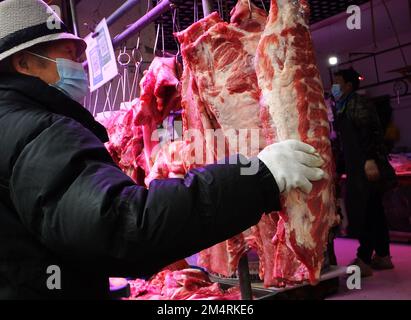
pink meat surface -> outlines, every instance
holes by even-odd
[[[192,156],[193,152],[192,145],[184,141],[173,141],[165,144],[159,148],[153,165],[145,180],[146,185],[149,186],[151,182],[156,179],[162,179],[182,177],[190,170],[196,167],[194,156]]]
[[[238,288],[234,288],[224,291],[218,283],[212,283],[206,274],[200,270],[194,269],[183,269],[185,270],[175,271],[165,270],[159,273],[147,281],[140,279],[129,281],[131,291],[130,300],[240,300],[240,293]]]
[[[336,223],[333,181],[333,162],[329,134],[329,124],[327,120],[327,110],[324,99],[322,84],[317,66],[310,34],[306,21],[309,13],[307,1],[272,0],[269,18],[257,49],[256,60],[256,68],[259,86],[262,91],[262,103],[267,107],[273,123],[273,128],[277,141],[292,139],[301,140],[314,146],[325,161],[326,179],[315,183],[312,191],[308,196],[296,189],[282,198],[284,211],[281,215],[275,240],[276,248],[273,279],[273,284],[293,283],[308,280],[314,285],[319,279],[330,228]]]
[[[248,0],[239,0],[232,12],[231,23],[225,23],[215,12],[176,35],[181,44],[184,63],[184,69],[179,86],[179,69],[174,58],[156,58],[141,83],[142,91],[141,101],[133,113],[123,116],[121,121],[124,127],[117,127],[111,135],[115,146],[113,155],[126,171],[140,161],[145,164],[146,186],[154,179],[162,179],[184,175],[190,169],[214,162],[227,155],[245,151],[237,147],[247,145],[246,155],[254,155],[268,144],[288,139],[301,140],[315,146],[325,161],[326,179],[315,183],[312,193],[306,195],[297,190],[282,197],[283,212],[264,215],[257,225],[239,235],[201,252],[199,256],[199,264],[212,272],[229,277],[235,273],[240,257],[252,247],[259,255],[259,273],[266,286],[282,286],[308,281],[315,285],[319,278],[330,227],[336,223],[332,177],[333,173],[330,143],[328,139],[329,130],[321,80],[317,69],[310,35],[305,20],[308,16],[308,8],[305,1],[272,0],[269,15],[252,5],[250,13]],[[147,299],[188,299],[220,296],[216,285],[199,287],[197,293],[187,292],[190,282],[182,283],[180,277],[162,272],[148,282],[138,282],[135,298],[143,296]],[[186,135],[182,141],[170,142],[153,151],[159,144],[150,139],[158,125],[171,111],[179,108],[180,102],[183,110],[183,129]],[[252,130],[257,131],[258,144],[253,146],[252,139]],[[239,142],[231,138],[240,139],[240,132],[246,129],[245,139]],[[225,142],[220,146],[214,142],[222,137]],[[143,142],[141,149],[133,139]],[[197,157],[200,152],[201,159],[193,158],[194,150]],[[125,128],[132,126],[132,134]]]
[[[263,117],[267,112],[260,107],[260,91],[254,66],[254,58],[260,37],[267,19],[266,13],[253,5],[251,17],[248,2],[241,0],[233,10],[230,24],[220,20],[216,12],[194,24],[186,30],[176,35],[182,46],[182,52],[184,61],[183,88],[183,98],[182,102],[185,129],[196,129],[202,132],[204,139],[204,157],[206,163],[212,162],[231,154],[235,154],[240,152],[255,155],[263,147],[273,140],[268,130],[264,130],[264,126],[268,128],[268,117]],[[240,258],[247,251],[247,244],[244,237],[250,234],[250,230],[200,253],[199,264],[216,273],[227,276],[232,275],[236,270]],[[259,145],[253,146],[251,140],[251,130],[256,130],[258,137]],[[226,141],[225,145],[219,145],[213,140],[213,136],[218,137],[220,141]],[[245,139],[240,141],[239,130],[245,130]],[[209,129],[213,129],[211,137],[205,132]],[[244,146],[248,148],[244,151],[239,149]],[[202,35],[197,30],[202,30]]]
[[[145,73],[143,78],[140,83],[141,91],[137,113],[135,120],[137,125],[142,125],[153,122],[159,124],[169,115],[172,110],[176,110],[180,108],[180,101],[181,99],[179,87],[180,83],[179,79],[179,75],[181,72],[180,67],[175,58],[171,58],[155,57],[149,68]]]
[[[205,132],[209,129],[221,129],[216,135],[223,134],[228,142],[220,149],[204,134],[205,153],[212,153],[214,161],[225,155],[240,151],[230,144],[230,138],[241,129],[256,129],[259,133],[259,144],[257,149],[248,148],[252,155],[270,143],[291,138],[304,141],[315,146],[326,162],[325,169],[328,175],[326,180],[314,184],[314,190],[307,196],[297,190],[283,197],[284,211],[279,214],[273,213],[263,217],[259,224],[242,234],[201,252],[198,262],[210,271],[230,277],[236,270],[239,259],[250,247],[256,250],[260,259],[260,275],[266,286],[283,286],[308,280],[314,284],[319,280],[329,228],[336,223],[332,177],[332,164],[326,108],[324,103],[322,86],[315,60],[310,35],[303,14],[308,15],[308,8],[304,1],[272,1],[269,18],[264,12],[253,5],[250,18],[249,1],[239,0],[232,12],[231,23],[221,22],[215,12],[177,35],[182,47],[185,70],[183,74],[182,99],[184,126],[185,130],[194,128]]]
[[[107,130],[109,137],[109,142],[106,143],[106,147],[113,159],[124,172],[131,177],[134,181],[140,185],[144,185],[145,172],[147,168],[144,155],[144,147],[142,127],[134,125],[134,120],[137,112],[133,106],[127,110],[124,109],[101,115],[96,119],[103,124]]]
[[[153,151],[158,144],[158,136],[153,135],[156,131],[159,124],[169,115],[171,111],[175,111],[181,109],[181,91],[179,78],[181,73],[181,67],[174,58],[155,57],[140,83],[141,93],[139,103],[136,107],[137,111],[135,118],[135,126],[142,126],[144,145],[145,160],[150,171],[152,167],[155,157]]]

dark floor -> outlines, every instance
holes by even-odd
[[[341,277],[339,293],[328,298],[328,299],[333,300],[411,300],[411,245],[403,244],[391,244],[391,253],[395,269],[386,271],[376,271],[372,277],[362,279],[361,289],[357,290],[348,290],[346,284],[346,280]],[[347,265],[355,258],[358,242],[350,239],[337,239],[335,242],[335,249],[339,265],[343,266]]]

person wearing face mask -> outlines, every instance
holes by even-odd
[[[311,192],[313,182],[324,178],[323,161],[313,147],[298,141],[286,141],[266,147],[256,158],[248,159],[239,155],[222,164],[209,165],[189,172],[184,178],[152,181],[148,189],[137,185],[114,163],[103,144],[109,140],[106,131],[80,103],[88,90],[87,75],[78,60],[87,46],[84,41],[70,33],[62,23],[60,29],[49,29],[46,21],[59,19],[42,0],[5,0],[0,2],[0,267],[0,299],[104,299],[109,297],[108,276],[148,277],[173,262],[182,259],[229,238],[258,223],[262,215],[280,209],[279,194],[298,188],[305,192]]]
[[[56,64],[57,71],[59,79],[56,83],[52,83],[51,85],[65,94],[71,98],[71,99],[80,103],[84,98],[88,92],[88,78],[86,73],[83,67],[80,63],[67,59],[62,58],[52,59],[48,57],[32,52],[28,50],[27,52],[32,55],[40,58],[46,60],[50,61]],[[74,43],[66,42],[61,42],[60,45],[66,45],[68,50],[74,53],[74,48],[68,48]]]
[[[337,129],[343,156],[344,168],[347,175],[346,207],[349,223],[349,234],[358,238],[360,243],[357,253],[357,258],[351,263],[359,266],[364,277],[373,275],[373,270],[392,269],[394,266],[391,260],[389,245],[389,232],[382,201],[383,197],[383,189],[380,187],[388,182],[382,164],[385,168],[389,166],[385,149],[382,130],[376,109],[364,97],[357,94],[360,84],[360,74],[351,68],[334,73],[334,83],[332,87],[332,94],[336,101],[336,117]]]

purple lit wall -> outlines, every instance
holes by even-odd
[[[380,0],[374,2],[377,48],[374,48],[372,33],[372,25],[371,12],[369,3],[362,6],[362,30],[349,30],[346,25],[348,15],[344,13],[312,26],[312,33],[318,61],[326,91],[330,86],[330,78],[328,68],[328,57],[336,54],[341,62],[349,60],[349,53],[356,52],[371,52],[380,51],[397,46],[397,42],[386,12]],[[408,0],[386,0],[402,44],[411,42],[411,16]],[[396,98],[391,100],[394,111],[394,121],[401,131],[401,140],[397,145],[406,146],[411,149],[411,128],[410,124],[411,114],[411,96],[401,98],[399,105]],[[380,81],[402,76],[399,74],[387,73],[391,70],[404,66],[400,51],[396,50],[382,55],[377,58]],[[365,78],[361,85],[366,85],[377,82],[373,59],[368,59],[353,64],[353,67],[363,74]],[[372,97],[389,94],[394,96],[393,83],[364,90],[364,93]],[[411,45],[403,49],[409,66],[411,64]],[[411,82],[409,82],[409,93],[411,93]],[[344,69],[350,66],[345,64]]]

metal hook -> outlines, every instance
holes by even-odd
[[[153,50],[153,55],[156,56],[156,53],[158,44],[160,29],[160,24],[158,24],[156,34],[155,42]]]
[[[142,62],[143,59],[140,51],[138,50],[139,53],[141,57],[140,61],[136,61],[135,59],[135,72],[134,76],[130,93],[129,101],[132,101],[134,96],[134,92],[137,96],[138,84],[140,75],[140,71]]]
[[[122,87],[123,77],[119,72],[118,77],[119,77],[118,80],[116,89],[113,102],[116,103],[120,87],[121,85]]]
[[[141,36],[139,32],[137,40],[136,49],[139,49],[140,48],[140,44]]]
[[[162,35],[162,54],[163,58],[165,54],[165,38],[164,29],[164,25],[165,24],[161,23]]]
[[[252,19],[252,5],[251,0],[248,0],[249,12],[249,19]]]
[[[154,56],[156,56],[160,34],[160,30],[161,30],[162,46],[162,56],[164,56],[165,52],[165,40],[164,29],[164,25],[162,21],[158,24],[157,29],[155,43],[153,51]]]
[[[160,32],[160,28],[162,25],[162,29],[164,29],[163,24],[163,20],[162,22],[163,17],[161,15],[160,20],[161,18],[161,22],[158,23],[157,28],[156,36],[155,41],[153,52],[153,55],[156,56],[156,55],[158,44]],[[164,30],[162,33],[162,42],[164,42]],[[160,0],[157,0],[157,6],[160,2]],[[164,44],[163,46],[163,55],[164,53]]]
[[[130,87],[128,74],[129,70],[129,65],[132,59],[129,53],[127,53],[127,48],[128,47],[124,46],[124,49],[120,51],[119,55],[117,59],[118,63],[123,67],[122,84],[122,87],[123,101],[125,101],[127,89],[128,89],[128,94],[130,91]]]
[[[111,98],[112,82],[111,80],[107,89],[107,83],[104,87],[104,92],[106,97],[105,102],[103,108],[103,116],[107,110],[107,106],[109,107],[109,111],[112,111],[113,108]]]
[[[180,32],[179,18],[177,9],[179,8],[175,7],[173,11],[172,20],[173,18],[173,33]],[[177,58],[181,53],[181,48],[180,44],[176,38],[174,38],[178,50],[176,56]]]
[[[131,55],[133,62],[135,65],[140,64],[141,64],[143,60],[143,56],[141,52],[138,48],[134,48],[132,51],[132,55]],[[136,58],[139,57],[138,59]]]
[[[98,89],[97,88],[96,93],[94,104],[93,111],[92,113],[94,117],[95,117],[97,113],[96,114],[97,109],[97,105],[99,100],[99,93],[100,89]]]
[[[195,7],[193,9],[194,13],[194,22],[197,22],[199,20],[198,5],[198,1],[196,0],[194,0],[193,6]]]
[[[140,73],[140,68],[143,61],[143,56],[139,48],[140,46],[140,34],[139,34],[136,46],[132,51],[132,54],[131,54],[135,68],[135,72],[134,76],[130,93],[129,101],[133,101],[134,91],[137,93],[138,82]]]
[[[179,32],[180,30],[178,15],[178,10],[177,12],[178,8],[176,6],[173,10],[172,15],[173,31],[174,32]]]
[[[140,49],[140,43],[141,37],[140,39],[140,34],[138,34],[137,42],[135,48],[132,49],[131,57],[135,65],[142,62],[143,61],[143,57],[141,52]],[[137,58],[137,53],[139,57],[139,59],[137,59]]]
[[[265,5],[264,0],[260,0],[263,8],[266,13],[268,13],[267,9]]]
[[[126,51],[126,49],[128,48],[124,47],[124,51],[120,50],[120,52],[117,58],[118,63],[122,66],[124,67],[129,65],[131,61],[131,57],[130,56]],[[125,57],[125,60],[122,59]]]
[[[217,7],[219,15],[223,20],[222,11],[221,4],[221,0],[217,0]]]

